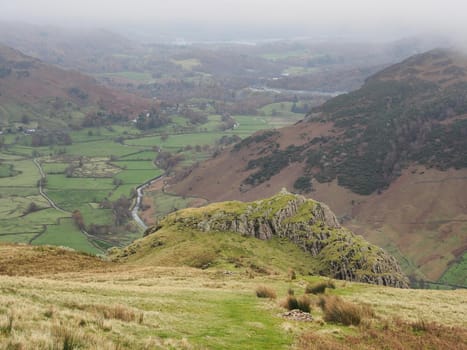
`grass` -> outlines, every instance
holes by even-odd
[[[142,151],[140,152],[131,154],[123,156],[120,159],[123,161],[144,160],[145,161],[153,161],[156,155],[154,151]]]
[[[139,82],[149,82],[153,80],[151,73],[145,72],[123,71],[121,72],[114,72],[110,73],[98,74],[98,76],[105,77],[119,77]]]
[[[319,305],[323,311],[324,315],[323,318],[326,322],[339,323],[348,326],[353,325],[358,326],[362,321],[365,317],[369,317],[373,316],[373,312],[370,307],[366,307],[342,300],[339,296],[325,296],[320,298]]]
[[[257,297],[260,298],[265,298],[274,299],[277,297],[276,293],[272,288],[262,285],[257,287],[255,292]]]
[[[100,283],[81,282],[77,280],[68,287],[61,281],[47,280],[2,278],[4,290],[17,289],[19,294],[0,293],[1,305],[7,305],[11,301],[15,301],[16,311],[22,321],[16,325],[14,337],[1,338],[0,342],[16,341],[41,347],[37,343],[37,333],[42,332],[46,338],[54,338],[57,333],[53,322],[61,323],[68,338],[76,338],[82,342],[80,346],[87,347],[96,343],[109,343],[121,349],[168,348],[183,348],[183,346],[199,348],[222,349],[227,347],[233,349],[243,349],[250,346],[256,349],[269,349],[272,343],[278,349],[285,349],[291,345],[292,337],[281,328],[281,320],[259,303],[254,296],[238,287],[233,290],[208,285],[210,280],[209,276],[201,276],[196,272],[189,278],[190,271],[175,271],[174,277],[162,282],[153,275],[166,272],[154,271],[147,275],[142,271],[123,272],[116,287],[112,287],[108,277],[102,276]],[[187,277],[192,282],[189,290],[179,282],[187,281]],[[76,289],[86,288],[87,294],[73,293]],[[46,317],[52,304],[55,305],[51,318]],[[113,306],[121,304],[121,311],[112,310]],[[134,285],[135,272],[141,286]],[[226,281],[229,286],[235,286],[235,282]],[[16,282],[22,283],[28,281],[22,288]],[[25,320],[35,318],[34,324]],[[38,288],[42,290],[39,297],[37,293]],[[136,313],[136,318],[131,317],[132,313]],[[105,325],[101,318],[107,320]]]
[[[84,234],[75,227],[71,219],[62,219],[58,225],[49,225],[44,233],[32,241],[33,245],[49,244],[59,246],[64,246],[73,247],[80,251],[95,254],[102,253],[102,251],[91,244]]]
[[[282,261],[274,262],[276,273],[250,276],[244,268],[215,267],[205,270],[189,268],[185,266],[174,267],[157,265],[154,260],[113,264],[89,256],[51,247],[0,246],[0,326],[8,328],[8,315],[14,315],[11,331],[0,333],[0,347],[47,349],[56,347],[63,348],[65,343],[78,345],[84,348],[115,349],[179,348],[184,349],[243,349],[247,348],[262,349],[347,349],[358,348],[365,349],[384,348],[385,340],[391,349],[447,348],[458,349],[465,348],[467,319],[461,316],[466,314],[465,291],[436,292],[436,300],[425,301],[433,296],[431,291],[408,291],[339,281],[337,289],[331,292],[341,294],[340,301],[362,305],[353,299],[362,297],[375,302],[374,315],[365,316],[369,321],[360,323],[359,327],[350,327],[337,323],[325,323],[323,313],[318,307],[311,310],[314,321],[305,323],[282,318],[282,310],[277,302],[266,298],[257,298],[254,292],[260,285],[284,295],[290,287],[301,293],[307,283],[324,279],[298,274],[296,280],[289,281],[287,264],[281,266]],[[412,307],[411,313],[418,316],[412,321],[400,304]],[[408,299],[406,292],[418,292]],[[291,254],[288,261],[299,259]],[[440,315],[426,313],[438,310]],[[453,314],[453,305],[460,314]],[[316,300],[310,296],[310,306]],[[254,252],[263,250],[252,246]],[[153,247],[153,253],[161,248]]]
[[[159,169],[154,168],[152,169],[145,169],[127,170],[117,175],[116,178],[122,180],[124,184],[130,184],[135,185],[132,187],[136,187],[154,178],[163,174],[163,171]]]
[[[4,164],[0,164],[0,178],[9,177],[10,177],[16,174],[16,172],[15,172],[12,164],[8,164],[2,163]]]
[[[195,68],[201,64],[201,63],[198,59],[194,58],[190,58],[192,59],[174,60],[172,60],[172,62],[178,65],[183,69],[188,71],[192,71]]]
[[[299,310],[308,313],[310,313],[311,309],[311,301],[309,297],[305,295],[298,297],[294,295],[289,294],[281,304],[281,306],[282,306],[288,310]]]
[[[114,186],[111,179],[107,178],[82,178],[74,177],[68,178],[63,175],[57,175],[47,175],[47,189],[64,191],[69,190],[111,190]]]
[[[172,212],[176,209],[182,209],[187,207],[192,199],[194,198],[184,197],[179,196],[170,194],[159,191],[155,192],[149,192],[149,196],[151,197],[153,203],[154,211],[154,215],[159,217],[167,215],[168,213]]]
[[[41,164],[41,165],[43,169],[46,174],[54,174],[61,173],[63,174],[68,166],[69,166],[69,163],[59,162],[51,162],[49,163],[45,163]]]
[[[447,269],[439,280],[439,282],[444,283],[463,286],[467,286],[467,253],[465,253],[458,258],[456,263],[451,266]]]
[[[105,141],[94,141],[83,143],[76,143],[72,145],[66,147],[67,154],[80,156],[95,157],[110,157],[111,155],[118,156],[123,156],[131,154],[140,150],[141,149],[135,148],[131,148],[121,144],[111,141],[103,140]]]
[[[305,289],[305,293],[310,294],[324,294],[327,288],[335,289],[335,284],[331,281],[320,281],[312,284],[308,284]]]
[[[12,177],[6,177],[0,178],[0,187],[36,187],[37,181],[40,177],[39,172],[32,160],[19,160],[14,162],[14,167],[18,174]]]
[[[314,270],[314,261],[306,258],[307,254],[295,245],[284,239],[274,238],[268,241],[252,239],[233,233],[223,233],[209,232],[201,233],[188,230],[184,231],[167,227],[143,239],[138,240],[126,248],[114,251],[110,258],[114,259],[142,264],[165,266],[174,266],[187,265],[201,267],[205,266],[245,271],[252,276],[271,275],[282,273],[288,274],[288,269],[292,268],[300,274],[307,274]],[[156,254],[154,254],[155,247],[159,247]]]
[[[236,116],[240,125],[237,129],[224,132],[217,131],[222,118],[218,115],[210,115],[206,124],[192,127],[198,132],[173,135],[173,125],[168,125],[163,128],[149,131],[157,135],[164,130],[169,133],[169,138],[163,142],[159,136],[151,136],[136,129],[133,124],[115,125],[111,127],[85,128],[69,132],[74,144],[67,146],[29,147],[30,137],[21,135],[18,144],[13,135],[6,135],[6,141],[9,145],[9,154],[0,154],[6,165],[13,165],[17,176],[0,178],[0,237],[0,241],[42,244],[61,244],[89,252],[97,251],[71,224],[57,225],[59,219],[65,219],[67,214],[49,209],[22,217],[26,206],[33,200],[42,208],[50,207],[44,199],[39,197],[37,184],[40,177],[39,171],[30,158],[35,152],[47,176],[44,192],[61,208],[70,213],[77,209],[81,211],[87,224],[111,225],[113,220],[112,215],[107,211],[100,209],[98,204],[105,199],[115,200],[123,196],[129,197],[137,186],[161,174],[162,171],[154,167],[153,162],[156,154],[151,147],[156,146],[174,152],[184,149],[188,145],[212,145],[224,135],[236,134],[242,136],[247,136],[268,126],[267,117],[245,116]],[[165,215],[177,208],[184,208],[190,205],[194,199],[160,194],[154,196],[156,216]],[[210,156],[211,149],[200,152],[193,150],[184,150],[181,166],[188,166]],[[120,244],[134,238],[138,234],[130,232],[112,236],[109,242],[100,242],[100,248],[106,247],[110,244]],[[77,166],[81,157],[83,165],[75,169],[72,177],[65,176],[65,171],[70,164]],[[186,127],[186,119],[173,115],[173,123]],[[116,157],[115,166],[107,164],[110,156]],[[117,143],[113,140],[119,137],[126,139],[125,144]],[[0,171],[4,175],[8,169],[3,166]],[[115,180],[122,180],[121,184],[116,184]],[[72,116],[80,119],[82,114]],[[59,151],[66,154],[58,155]]]

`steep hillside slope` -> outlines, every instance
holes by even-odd
[[[2,122],[22,122],[28,123],[33,121],[46,123],[49,128],[57,127],[57,121],[61,126],[81,120],[87,112],[96,112],[103,111],[107,113],[129,117],[149,108],[152,102],[126,93],[114,91],[100,85],[93,79],[74,71],[64,70],[44,63],[5,46],[0,46],[0,114]]]
[[[330,204],[341,219],[347,220],[363,234],[398,255],[406,270],[419,278],[438,280],[451,264],[462,261],[467,243],[465,220],[466,197],[454,194],[466,189],[467,144],[467,57],[457,52],[435,50],[411,58],[370,77],[362,88],[354,92],[336,97],[313,111],[305,120],[287,128],[258,134],[247,139],[213,159],[191,170],[191,175],[173,186],[175,192],[192,196],[196,195],[210,200],[245,199],[251,200],[273,193],[283,186],[306,193],[314,190],[313,197]],[[376,206],[382,210],[378,217],[367,215]],[[465,277],[459,276],[452,283],[466,285]]]
[[[376,246],[370,245],[360,237],[341,227],[335,216],[326,205],[298,195],[294,195],[284,190],[272,197],[251,203],[235,202],[217,203],[197,209],[186,209],[171,214],[145,233],[151,235],[122,250],[115,250],[113,258],[134,261],[152,259],[158,259],[158,254],[164,254],[164,236],[168,235],[167,230],[183,232],[186,240],[196,232],[238,233],[245,237],[252,237],[264,240],[269,240],[274,238],[285,239],[296,245],[310,255],[303,258],[312,261],[312,269],[308,274],[316,274],[346,280],[398,287],[407,287],[408,280],[403,274],[395,259]],[[205,262],[199,262],[199,265],[208,266],[216,262],[216,253]],[[222,247],[218,253],[227,254],[228,249]]]

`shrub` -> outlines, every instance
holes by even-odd
[[[256,289],[256,296],[259,298],[266,298],[275,299],[276,297],[276,292],[272,289],[266,286],[258,286]]]
[[[137,318],[137,314],[134,310],[127,307],[123,305],[115,305],[111,306],[103,306],[101,309],[102,315],[103,313],[104,318],[109,319],[116,319],[121,320],[127,322],[135,321]]]
[[[295,280],[296,278],[296,273],[294,269],[289,269],[288,272],[288,276],[290,280]]]
[[[311,302],[309,297],[305,295],[302,296],[298,298],[296,296],[292,295],[288,295],[285,300],[282,304],[283,307],[289,310],[293,310],[296,309],[309,313],[311,310]]]
[[[301,176],[295,181],[293,185],[294,189],[305,192],[306,193],[311,192],[312,188],[311,177],[309,176]]]
[[[359,325],[364,317],[369,316],[373,316],[373,311],[367,306],[363,306],[357,305],[353,303],[347,302],[338,297],[334,296],[327,296],[325,297],[321,297],[318,304],[322,308],[324,315],[324,321],[329,322],[340,323],[346,325]]]
[[[323,294],[327,288],[335,289],[335,284],[331,281],[320,281],[322,282],[317,282],[313,284],[308,284],[305,289],[305,293],[310,294]]]
[[[297,299],[298,305],[298,309],[304,312],[305,312],[309,313],[311,310],[311,302],[310,298],[306,295],[303,295]]]
[[[299,309],[298,308],[298,302],[297,298],[293,295],[288,295],[282,305],[285,308],[289,310]]]

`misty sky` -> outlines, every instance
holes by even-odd
[[[240,23],[247,25],[285,26],[292,25],[313,28],[363,31],[399,31],[422,32],[426,31],[463,33],[467,31],[467,0],[297,0],[124,0],[0,0],[0,20],[16,20],[28,22],[61,24],[66,23],[88,23],[105,25],[111,23],[122,22],[202,22],[213,25]]]

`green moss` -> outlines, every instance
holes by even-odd
[[[313,212],[318,204],[317,202],[310,200],[308,200],[301,204],[296,214],[293,216],[285,220],[284,223],[298,223],[302,222],[305,223],[309,223],[314,219]],[[318,228],[317,226],[317,230],[319,230]]]

